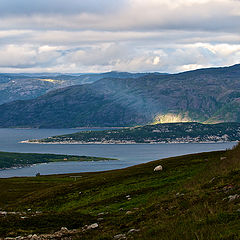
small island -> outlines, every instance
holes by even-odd
[[[17,167],[15,168],[23,167],[35,164],[46,163],[52,162],[69,161],[96,161],[111,160],[115,160],[117,159],[105,158],[98,157],[82,156],[68,155],[48,154],[27,153],[20,153],[4,152],[0,152],[0,170],[2,170]]]
[[[240,138],[240,123],[229,123],[209,124],[205,124],[193,122],[188,122],[184,123],[173,123],[149,125],[132,127],[120,129],[97,131],[84,131],[76,133],[51,137],[38,140],[32,140],[22,141],[25,143],[54,144],[134,144],[143,143],[147,144],[168,143],[209,143],[238,141]]]

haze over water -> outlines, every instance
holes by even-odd
[[[86,145],[77,144],[72,145],[66,144],[42,144],[24,144],[19,142],[23,140],[32,139],[43,138],[51,136],[83,131],[85,129],[0,129],[0,151],[34,153],[45,153],[66,154],[90,156],[114,158],[120,159],[116,161],[84,162],[63,162],[43,164],[39,164],[28,167],[0,171],[0,178],[19,176],[34,176],[39,171],[42,175],[53,174],[73,173],[82,172],[90,172],[108,170],[117,169],[126,167],[163,158],[188,154],[192,153],[212,151],[223,150],[230,148],[236,144],[234,143],[220,143],[198,144],[135,144],[117,145],[113,144],[109,145],[96,145],[92,144]]]

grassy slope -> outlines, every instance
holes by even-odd
[[[23,166],[31,164],[44,163],[52,162],[69,161],[94,161],[109,160],[106,158],[93,157],[85,156],[63,155],[55,154],[47,154],[27,153],[20,153],[4,152],[0,152],[0,169],[3,168],[7,168]]]
[[[229,202],[228,195],[240,194],[240,146],[233,151],[226,151],[188,155],[151,162],[120,170],[97,173],[82,173],[76,182],[67,175],[43,176],[35,178],[22,178],[0,179],[0,208],[9,211],[25,211],[30,208],[29,218],[23,219],[16,215],[10,215],[6,217],[0,217],[0,236],[21,235],[32,233],[40,233],[56,231],[64,226],[70,229],[79,228],[87,224],[98,222],[99,228],[81,233],[74,238],[87,240],[102,239],[113,239],[114,235],[128,232],[131,228],[140,229],[140,232],[131,235],[127,235],[128,239],[144,239],[148,240],[155,239],[187,239],[191,240],[236,239],[240,239],[240,211],[240,198]],[[154,172],[153,168],[160,163],[165,169],[161,172]],[[98,214],[104,212],[102,221],[98,220]],[[35,211],[43,212],[34,216],[30,216]],[[131,200],[125,196],[130,195]],[[131,214],[125,213],[131,210]],[[221,160],[221,156],[226,158]]]

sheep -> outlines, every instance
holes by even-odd
[[[163,169],[164,168],[160,165],[159,165],[155,167],[154,170],[155,171],[162,171]]]

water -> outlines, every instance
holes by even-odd
[[[84,162],[63,162],[43,164],[39,164],[28,167],[5,170],[0,170],[0,178],[27,176],[34,176],[39,171],[42,175],[53,174],[85,172],[91,172],[116,169],[122,168],[150,161],[168,157],[176,156],[193,153],[223,150],[230,148],[236,144],[234,143],[216,143],[194,144],[148,144],[104,145],[96,145],[92,144],[86,145],[76,144],[72,145],[66,144],[59,144],[55,145],[51,144],[35,144],[19,143],[20,141],[30,139],[43,138],[51,136],[77,132],[80,129],[0,129],[0,151],[16,152],[45,153],[68,154],[115,158],[120,159],[116,161]]]

